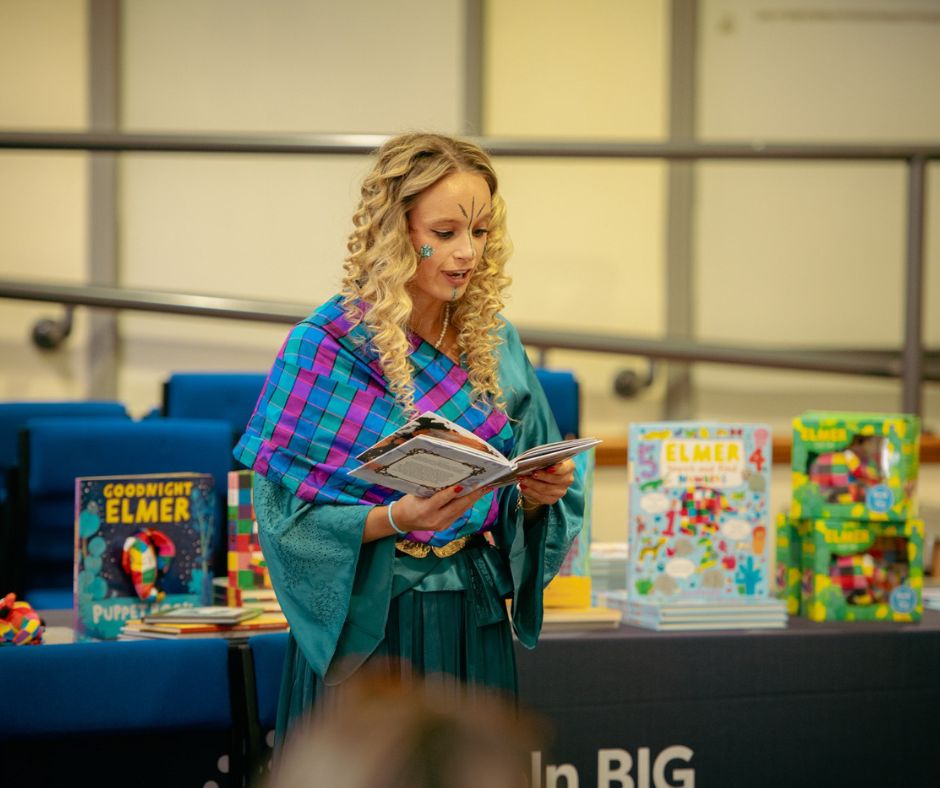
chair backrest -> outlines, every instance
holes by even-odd
[[[266,729],[273,729],[276,723],[279,692],[289,636],[285,633],[250,636],[248,643],[252,656],[258,722]]]
[[[0,594],[14,588],[16,568],[13,563],[14,545],[13,499],[17,490],[19,473],[19,447],[20,433],[28,420],[37,417],[50,418],[71,417],[94,418],[116,418],[131,419],[124,404],[118,401],[29,401],[0,403]]]
[[[72,417],[93,418],[130,418],[123,403],[112,401],[51,401],[47,402],[0,402],[0,472],[0,503],[4,498],[6,491],[4,485],[6,472],[17,466],[19,449],[19,433],[29,419],[36,418]]]
[[[140,422],[112,419],[30,419],[23,433],[21,452],[23,472],[18,497],[21,502],[18,526],[25,529],[18,540],[21,573],[14,589],[21,593],[36,588],[70,588],[73,577],[75,477],[184,472],[210,473],[214,479],[217,503],[213,541],[214,549],[213,572],[220,575],[225,572],[227,475],[231,465],[231,433],[228,423],[218,420],[163,419]]]
[[[106,785],[239,785],[242,769],[219,771],[232,756],[236,739],[228,668],[230,644],[221,639],[81,643],[0,649],[0,672],[9,691],[0,707],[0,754],[3,764],[3,785],[47,785],[79,783]]]
[[[247,642],[250,659],[246,660],[245,682],[247,713],[247,772],[250,784],[264,777],[269,769],[273,751],[273,738],[276,725],[281,682],[289,638],[286,632],[251,636]]]
[[[544,368],[535,368],[536,375],[543,388],[560,431],[562,437],[578,437],[580,433],[580,390],[579,383],[573,372],[564,370],[552,370]]]
[[[265,373],[183,372],[171,374],[164,385],[162,411],[164,417],[177,418],[203,418],[222,419],[229,422],[233,434],[241,435],[247,425],[264,385],[266,378]]]

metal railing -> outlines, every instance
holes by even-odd
[[[738,345],[710,344],[680,340],[656,339],[625,335],[518,327],[523,344],[541,351],[559,349],[642,357],[664,361],[699,362],[887,378],[901,377],[903,365],[900,352],[881,349],[800,348],[766,349]],[[293,324],[305,318],[311,310],[311,305],[207,295],[112,287],[39,283],[0,279],[0,298],[62,304],[68,309],[78,306],[101,309],[151,312],[285,324]],[[924,380],[940,381],[940,354],[929,354],[924,371]],[[67,336],[67,329],[45,344],[50,347],[60,338]],[[54,321],[39,321],[48,325],[46,330],[56,331]]]
[[[576,142],[489,138],[478,140],[494,157],[656,159],[669,161],[734,160],[896,161],[907,165],[904,343],[898,350],[870,349],[772,349],[568,331],[519,328],[524,343],[542,350],[553,348],[626,355],[671,361],[717,363],[902,379],[901,409],[907,412],[921,413],[921,382],[940,379],[940,359],[936,353],[925,354],[923,340],[923,297],[924,237],[927,161],[940,159],[940,146],[910,145],[794,144],[698,144],[606,142]],[[281,135],[199,135],[20,132],[0,132],[0,149],[118,152],[337,155],[370,154],[389,137],[382,135],[341,134]],[[108,309],[123,309],[271,322],[294,322],[305,316],[308,307],[296,304],[106,287],[56,285],[0,280],[0,297]]]

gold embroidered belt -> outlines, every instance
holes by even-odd
[[[445,558],[454,555],[468,545],[472,538],[469,534],[458,538],[442,546],[434,546],[429,544],[408,539],[397,539],[395,545],[397,551],[416,558],[423,558],[432,553],[439,558]]]

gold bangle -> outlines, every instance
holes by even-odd
[[[531,502],[533,506],[526,506],[527,499],[523,493],[520,490],[517,497],[516,509],[520,509],[524,512],[533,512],[539,509],[542,505],[540,502]]]

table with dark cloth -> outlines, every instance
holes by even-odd
[[[927,611],[920,624],[864,623],[819,624],[792,617],[787,629],[701,632],[656,632],[625,625],[609,631],[544,634],[534,652],[516,644],[522,705],[547,719],[555,734],[550,748],[534,756],[532,788],[694,788],[739,788],[876,786],[915,788],[940,786],[940,759],[934,754],[940,731],[940,612]],[[54,613],[45,622],[65,632],[70,612]],[[278,682],[270,681],[272,696]]]
[[[676,786],[764,788],[768,786],[940,786],[940,758],[934,755],[940,735],[940,613],[928,611],[920,624],[868,623],[816,623],[792,617],[787,629],[704,632],[657,632],[624,625],[612,631],[545,634],[534,652],[517,647],[522,705],[546,717],[556,733],[552,747],[535,758],[534,786],[649,788]]]

